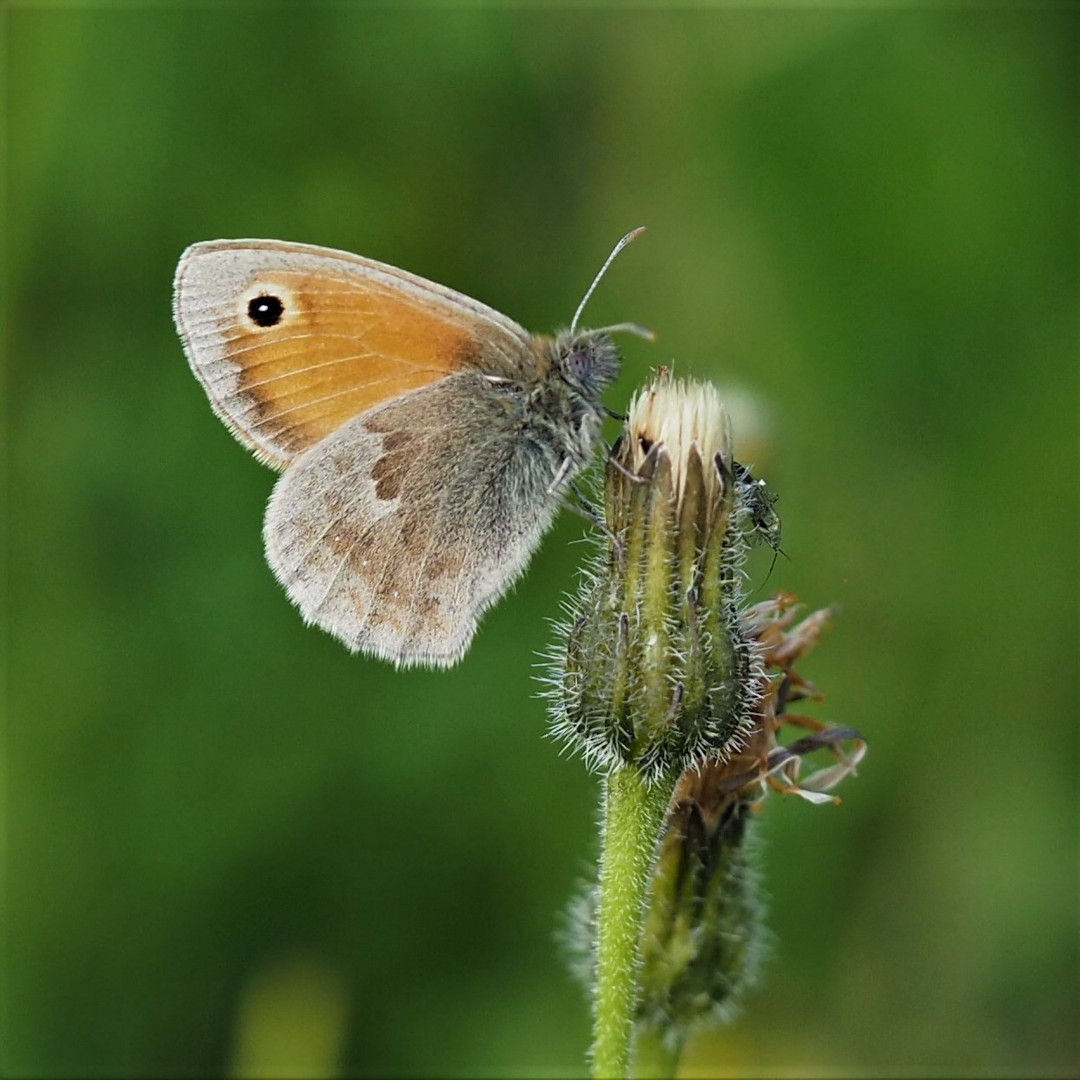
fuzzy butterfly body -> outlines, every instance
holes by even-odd
[[[557,511],[559,494],[593,454],[604,413],[600,394],[618,376],[619,355],[606,331],[568,331],[552,337],[532,336],[515,322],[469,297],[372,259],[324,248],[266,240],[219,240],[190,246],[175,271],[174,318],[190,364],[223,423],[261,460],[282,471],[267,508],[263,534],[268,563],[304,617],[354,649],[404,665],[448,666],[460,659],[473,637],[479,617],[518,577]]]

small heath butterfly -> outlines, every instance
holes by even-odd
[[[569,331],[534,337],[506,316],[458,292],[365,257],[315,246],[268,240],[220,240],[193,244],[182,254],[174,280],[174,319],[189,362],[219,418],[260,460],[282,472],[268,504],[263,531],[267,561],[304,618],[339,638],[347,647],[403,665],[450,666],[467,650],[481,615],[519,577],[560,505],[560,496],[593,455],[605,410],[600,396],[618,375],[620,358],[609,334],[620,329],[652,336],[632,323],[592,330],[577,329],[582,308],[615,256],[641,229],[619,241],[579,305]]]

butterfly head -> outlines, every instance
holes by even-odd
[[[578,326],[583,310],[605,273],[621,250],[645,230],[642,226],[628,233],[620,239],[593,280],[578,306],[568,331],[560,332],[555,341],[556,366],[563,380],[576,390],[594,410],[599,408],[600,395],[618,376],[620,368],[620,355],[610,336],[613,332],[628,331],[650,340],[654,338],[652,332],[633,323],[622,323],[593,330],[579,330]]]
[[[561,379],[588,401],[597,404],[604,390],[616,380],[619,374],[621,361],[618,350],[609,334],[605,330],[595,331],[565,331],[556,337],[554,348],[556,368]]]

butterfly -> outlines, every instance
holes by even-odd
[[[370,258],[321,247],[273,240],[219,240],[193,244],[183,253],[174,276],[174,320],[191,368],[226,427],[263,462],[281,471],[266,510],[263,534],[267,563],[304,617],[354,650],[402,665],[451,666],[467,651],[481,616],[524,570],[574,478],[593,458],[605,413],[601,395],[619,374],[620,356],[610,334],[621,329],[651,338],[652,334],[631,322],[596,330],[578,329],[581,311],[613,259],[641,228],[620,239],[586,293],[569,328],[552,336],[532,335],[506,316],[456,291]]]

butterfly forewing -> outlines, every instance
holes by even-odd
[[[237,438],[270,464],[282,467],[363,412],[470,367],[496,374],[533,362],[528,334],[513,321],[469,297],[392,267],[355,255],[312,246],[253,240],[194,244],[184,253],[176,273],[174,303],[176,321],[191,365],[217,412]]]

